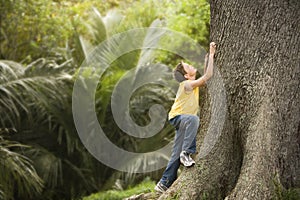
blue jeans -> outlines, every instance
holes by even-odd
[[[160,181],[161,183],[167,187],[170,187],[177,178],[177,172],[180,165],[180,160],[179,158],[181,151],[186,151],[189,153],[194,154],[196,151],[196,136],[199,125],[199,119],[197,116],[193,115],[179,115],[169,120],[171,121],[168,122],[174,126],[176,131],[174,143],[171,157],[165,170]]]

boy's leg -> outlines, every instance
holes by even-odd
[[[187,151],[189,154],[195,154],[196,152],[196,135],[195,137]]]
[[[177,178],[177,172],[180,165],[179,154],[178,157],[176,160],[170,160],[162,176],[162,177],[159,182],[165,186],[165,187],[169,188]]]
[[[197,137],[196,135],[188,150],[186,151],[191,154],[195,154],[196,152],[196,138],[197,140],[196,136]],[[200,125],[200,119],[199,122],[198,129]],[[197,136],[197,133],[196,134]]]
[[[191,115],[182,115],[182,123],[186,124],[185,125],[184,140],[183,139],[182,151],[185,151],[189,153],[195,153],[196,147],[196,135],[198,130],[199,124],[199,119],[197,116]]]
[[[173,120],[169,122],[176,128],[176,133],[173,148],[171,157],[165,170],[159,182],[168,188],[169,187],[170,187],[177,177],[177,172],[180,165],[180,162],[179,157],[182,147],[184,136],[184,129],[181,125],[181,116],[178,116]]]
[[[158,184],[160,183],[167,188],[169,188],[176,179],[177,177],[177,172],[180,165],[180,153],[184,150],[188,152],[189,153],[195,153],[196,151],[196,136],[199,124],[199,119],[197,116],[189,115],[181,115],[179,116],[178,116],[174,119],[169,122],[176,128],[175,142],[174,140],[174,142],[172,154],[169,162],[163,174],[163,175]]]
[[[183,145],[182,146],[182,150],[180,154],[180,161],[184,166],[189,167],[193,166],[195,163],[195,161],[191,158],[191,154],[196,152],[196,136],[199,125],[199,119],[197,116],[191,115],[185,115],[183,116],[182,117],[182,123],[184,124],[185,128]]]

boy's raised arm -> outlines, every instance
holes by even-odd
[[[208,58],[209,54],[208,52],[205,56],[204,67],[203,74],[207,73],[206,72],[207,67],[208,63]]]
[[[215,42],[211,42],[210,45],[210,50],[208,58],[208,66],[206,70],[205,71],[204,75],[200,77],[200,78],[190,82],[189,83],[191,88],[199,87],[203,85],[212,77],[213,73],[214,57],[216,46]]]

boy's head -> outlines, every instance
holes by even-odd
[[[181,61],[176,67],[174,70],[174,78],[179,82],[181,82],[185,80],[195,80],[197,71],[193,66],[188,64]]]

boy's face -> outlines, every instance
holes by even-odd
[[[188,73],[184,75],[185,77],[186,78],[190,80],[194,80],[196,76],[197,68],[196,70],[193,66],[186,63],[182,63],[185,71]]]

